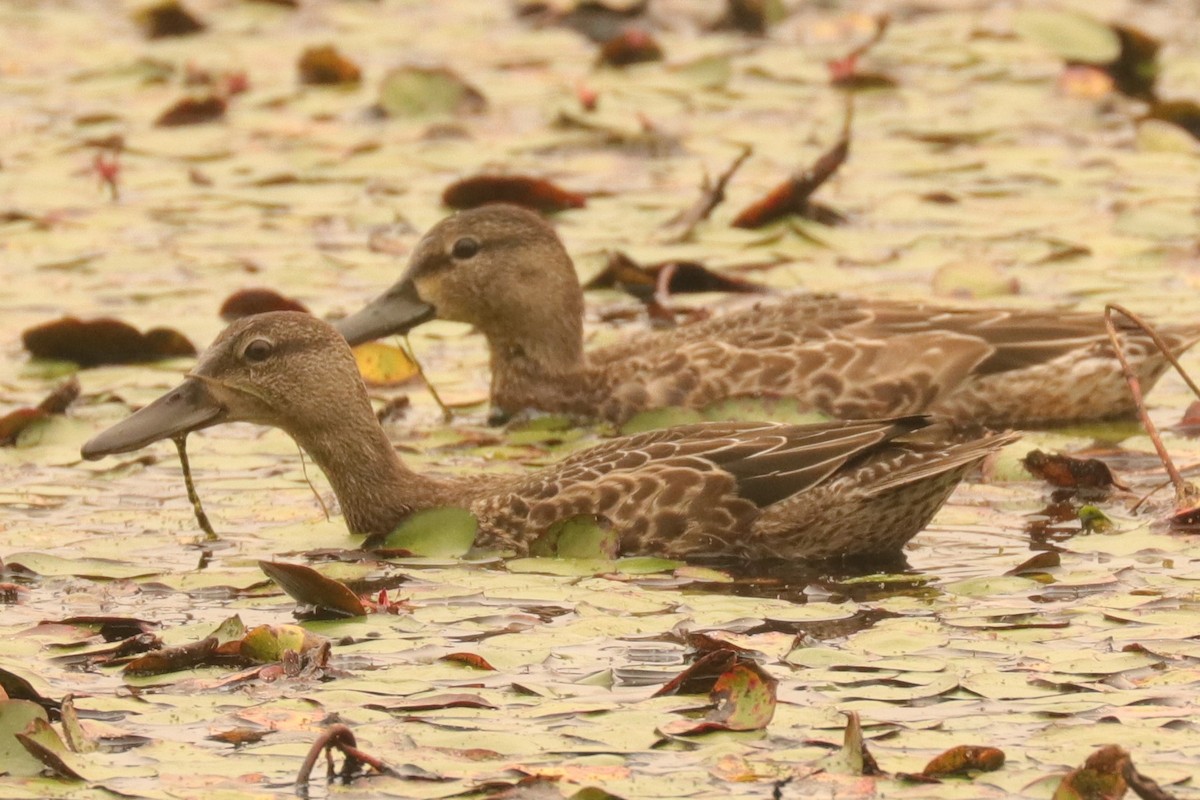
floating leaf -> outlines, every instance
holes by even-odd
[[[944,752],[930,761],[921,772],[924,776],[935,777],[984,771],[994,771],[1000,769],[1005,761],[1005,755],[1003,751],[993,747],[981,746],[959,745]]]
[[[197,97],[185,97],[162,112],[153,124],[159,127],[173,127],[200,124],[218,121],[223,118],[227,109],[227,101],[224,97],[214,94]]]
[[[383,387],[401,385],[420,374],[417,365],[403,349],[378,342],[370,342],[353,348],[355,359],[364,382],[368,385]]]
[[[1200,104],[1189,100],[1160,102],[1153,105],[1146,118],[1167,122],[1182,128],[1194,137],[1200,140]]]
[[[226,298],[219,310],[221,318],[227,322],[257,314],[278,311],[294,311],[308,313],[308,309],[297,300],[285,297],[273,290],[264,288],[252,288],[238,291]]]
[[[1129,754],[1118,745],[1108,745],[1094,752],[1088,757],[1083,766],[1068,773],[1054,792],[1051,800],[1119,800],[1126,794],[1127,786],[1122,774],[1129,761]]]
[[[478,520],[469,510],[458,508],[439,508],[416,512],[403,521],[393,532],[381,537],[370,537],[362,544],[365,550],[398,550],[417,556],[437,558],[460,557],[466,553],[473,544],[478,528]]]
[[[145,36],[150,39],[190,35],[203,31],[206,25],[176,0],[165,0],[137,10],[134,15],[135,20],[141,27]]]
[[[770,291],[769,287],[740,278],[716,272],[698,262],[688,261],[665,261],[643,266],[621,251],[611,251],[609,255],[605,268],[584,286],[584,290],[603,289],[618,287],[630,294],[644,300],[664,288],[670,294],[714,292],[745,293],[765,293]]]
[[[731,649],[720,649],[708,652],[654,693],[654,697],[682,694],[709,694],[714,688],[717,680],[734,666],[739,655]]]
[[[17,699],[2,699],[0,703],[0,773],[11,775],[37,775],[41,770],[43,764],[26,750],[15,736],[23,732],[35,721],[39,720],[44,722],[48,720],[46,712],[40,705],[29,700]]]
[[[26,731],[15,735],[17,740],[28,753],[40,762],[49,774],[62,780],[75,781],[82,781],[86,780],[70,762],[71,753],[57,733],[46,720],[35,719]]]
[[[62,415],[80,393],[80,385],[77,377],[73,376],[61,384],[36,407],[16,409],[0,418],[0,447],[14,444],[21,433],[33,423],[54,415]]]
[[[259,560],[259,567],[289,595],[299,603],[315,607],[319,612],[323,610],[338,616],[353,617],[364,616],[366,611],[357,595],[341,582],[324,576],[312,568],[302,565]]]
[[[448,654],[441,657],[437,660],[444,662],[455,663],[459,663],[474,669],[489,671],[495,671],[495,668],[487,660],[475,653],[462,652]]]
[[[126,664],[124,668],[125,673],[131,675],[153,675],[190,669],[207,664],[218,648],[217,637],[210,636],[200,641],[180,646],[160,649],[141,656]]]
[[[85,368],[106,364],[139,363],[178,357],[191,357],[196,355],[196,349],[183,335],[173,329],[155,328],[143,334],[124,322],[108,318],[84,321],[71,317],[65,317],[59,320],[31,328],[22,333],[22,343],[34,358],[72,361]]]
[[[458,181],[446,188],[442,196],[442,202],[448,207],[461,210],[473,208],[492,203],[507,203],[522,206],[544,214],[553,213],[573,208],[582,208],[586,206],[586,196],[568,191],[547,180],[526,176],[480,175]]]
[[[556,556],[560,558],[610,560],[615,558],[620,548],[620,536],[606,520],[591,514],[581,514],[554,523],[529,549],[532,556]]]
[[[1017,34],[1046,48],[1066,61],[1094,64],[1108,64],[1119,57],[1121,46],[1119,36],[1110,26],[1089,16],[1068,11],[1027,7],[1014,12],[1013,27]]]
[[[975,299],[1020,294],[1020,285],[1019,280],[993,264],[980,264],[975,261],[963,261],[944,265],[935,271],[932,282],[933,294],[958,299]]]
[[[773,718],[776,704],[776,691],[777,681],[754,663],[738,663],[719,677],[714,685],[709,698],[715,707],[702,721],[678,720],[663,727],[663,732],[675,735],[696,735],[716,731],[747,731],[764,729]]]
[[[371,704],[366,707],[393,712],[407,713],[454,708],[469,708],[496,709],[497,706],[476,695],[460,693],[458,694],[438,694],[385,704]]]
[[[241,642],[239,650],[240,654],[254,663],[271,663],[281,661],[287,651],[302,654],[324,646],[328,640],[298,625],[259,625],[249,630]]]
[[[487,103],[483,94],[449,69],[406,66],[394,69],[383,78],[379,96],[380,107],[387,115],[395,117],[422,117],[459,114],[478,114],[485,110]]]
[[[361,69],[355,63],[344,56],[331,44],[307,48],[302,54],[298,63],[299,78],[301,83],[312,85],[352,85],[361,82]]]
[[[1094,458],[1082,459],[1060,454],[1048,454],[1038,450],[1033,450],[1024,457],[1023,464],[1029,472],[1055,486],[1064,488],[1091,489],[1128,488],[1116,480],[1110,469],[1104,462]]]
[[[597,59],[597,64],[615,67],[622,67],[640,63],[659,61],[663,59],[663,51],[651,34],[639,28],[628,28],[603,44]]]
[[[828,215],[829,211],[822,212],[809,202],[812,194],[838,170],[848,157],[850,144],[849,135],[847,131],[832,147],[818,158],[810,168],[796,173],[770,191],[767,195],[746,208],[735,217],[732,226],[736,228],[756,229],[791,215],[807,216],[820,221],[834,222]]]

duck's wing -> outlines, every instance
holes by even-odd
[[[876,302],[869,305],[872,320],[856,325],[855,334],[899,335],[904,334],[942,332],[977,338],[993,347],[993,354],[979,365],[977,374],[986,375],[1037,367],[1099,347],[1108,352],[1109,344],[1102,314],[1091,312],[945,308],[915,304]],[[1159,332],[1174,354],[1178,354],[1200,341],[1200,326],[1165,326]],[[1148,350],[1151,341],[1139,328],[1123,317],[1117,316],[1114,320],[1119,333],[1140,350]]]
[[[675,406],[702,408],[723,399],[739,397],[785,397],[797,399],[801,406],[844,419],[860,419],[921,412],[958,388],[995,351],[991,345],[975,337],[937,332],[868,337],[811,339],[792,331],[769,328],[743,332],[733,341],[711,340],[687,343],[669,348],[648,349],[606,366],[608,391],[601,404],[602,416],[619,422],[644,409]]]
[[[763,510],[828,484],[877,456],[904,448],[903,438],[933,424],[928,416],[913,416],[893,419],[798,426],[775,423],[709,423],[664,429],[609,441],[519,480],[479,501],[474,508],[484,525],[485,540],[522,549],[556,522],[585,514],[603,517],[621,533],[623,550],[676,556],[699,552],[740,552],[737,536],[747,536]]]

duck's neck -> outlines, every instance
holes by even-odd
[[[389,532],[415,510],[455,504],[452,486],[412,472],[404,465],[375,419],[368,403],[363,414],[350,413],[358,409],[344,409],[336,420],[318,429],[291,432],[298,443],[325,473],[340,503],[346,523],[352,534],[380,534]]]
[[[591,384],[587,377],[588,369],[583,348],[582,322],[579,316],[563,313],[526,335],[513,335],[513,331],[500,331],[488,336],[492,377],[491,398],[494,412],[510,416],[525,409],[572,412],[576,401],[572,399],[584,385]]]

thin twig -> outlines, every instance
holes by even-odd
[[[662,240],[666,244],[675,244],[688,241],[692,236],[697,225],[708,218],[711,214],[725,199],[725,189],[734,175],[753,152],[751,145],[742,145],[742,151],[718,178],[715,183],[711,181],[706,171],[701,187],[701,195],[691,207],[672,218],[662,227],[667,228],[676,227],[680,228],[678,233]]]
[[[404,348],[417,370],[418,376],[422,379],[435,402],[438,405],[442,412],[444,422],[449,424],[453,419],[453,413],[442,400],[433,384],[428,380],[424,371],[419,361],[415,356],[415,354],[407,335],[404,335]]]
[[[1131,311],[1117,304],[1110,303],[1105,306],[1104,316],[1106,330],[1114,352],[1121,366],[1123,374],[1132,394],[1139,419],[1144,429],[1151,440],[1175,490],[1176,505],[1180,508],[1191,507],[1200,493],[1180,475],[1147,412],[1139,380],[1128,363],[1119,340],[1112,316],[1114,311],[1124,316],[1149,335],[1154,342],[1174,364],[1174,359],[1169,354],[1169,350],[1148,323]]]
[[[343,781],[349,781],[360,764],[366,764],[381,774],[394,775],[394,771],[379,759],[357,748],[356,738],[350,728],[343,724],[333,724],[315,740],[299,770],[295,784],[298,793],[306,793],[312,771],[323,751],[326,755],[327,765],[327,779],[332,780],[335,776],[335,771],[332,751],[336,749],[343,753],[344,761],[340,776]]]
[[[201,529],[205,532],[207,540],[212,541],[218,540],[219,536],[215,532],[203,508],[194,483],[189,461],[186,452],[186,442],[187,432],[171,437],[176,446],[185,482],[188,498],[192,505],[195,517]]]

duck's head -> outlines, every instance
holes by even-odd
[[[327,323],[300,312],[274,312],[244,318],[228,326],[202,355],[182,384],[86,443],[80,453],[88,459],[135,450],[154,442],[225,422],[243,421],[279,427],[299,440],[319,434],[362,405],[369,415],[370,407],[352,354],[344,339]]]
[[[582,293],[571,259],[553,229],[538,214],[513,205],[490,205],[449,216],[431,228],[415,247],[406,270],[399,281],[360,311],[338,322],[335,327],[354,345],[390,334],[403,333],[433,317],[472,324],[495,344],[503,342],[523,346],[525,342],[564,340],[575,349],[581,341]]]

